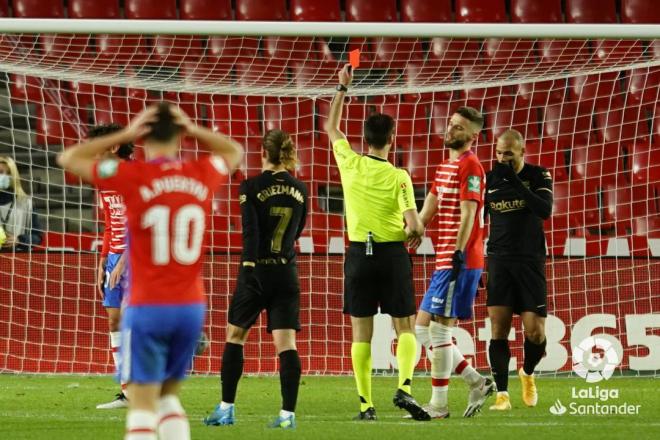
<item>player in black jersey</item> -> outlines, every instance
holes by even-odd
[[[280,413],[270,427],[295,428],[295,409],[301,372],[301,365],[296,346],[295,334],[300,330],[299,314],[300,294],[294,245],[305,227],[307,211],[307,190],[304,184],[288,173],[294,169],[296,161],[295,147],[289,135],[281,130],[271,130],[264,136],[262,157],[263,167],[262,174],[243,181],[240,188],[240,199],[243,233],[243,249],[236,291],[232,298],[228,313],[227,338],[222,360],[221,375],[222,401],[205,421],[206,425],[229,425],[234,423],[234,402],[243,367],[243,347],[249,331],[262,311],[266,310],[268,319],[267,330],[271,333],[280,361],[280,377],[283,405]]]
[[[527,406],[535,406],[538,398],[533,373],[536,366],[544,355],[546,343],[545,335],[546,297],[545,256],[546,252],[543,221],[551,216],[553,199],[551,174],[545,168],[524,162],[524,140],[519,132],[511,129],[503,133],[498,139],[496,148],[497,164],[487,175],[485,206],[490,218],[490,232],[487,249],[488,259],[488,293],[487,304],[492,330],[489,352],[491,367],[498,391],[496,402],[490,409],[495,410],[511,410],[508,392],[508,369],[510,357],[508,339],[513,313],[521,315],[525,337],[524,346],[524,366],[518,371],[522,382],[523,400]]]

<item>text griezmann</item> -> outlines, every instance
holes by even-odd
[[[151,187],[147,186],[140,186],[139,190],[143,201],[148,202],[154,198],[166,193],[178,192],[190,194],[202,202],[207,199],[209,192],[208,188],[204,184],[193,178],[175,175],[155,179],[151,181]]]

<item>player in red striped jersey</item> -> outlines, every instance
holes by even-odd
[[[225,182],[242,159],[243,151],[239,144],[227,137],[195,124],[177,107],[162,103],[140,113],[126,129],[68,148],[58,156],[58,164],[99,188],[118,191],[124,198],[128,231],[129,293],[121,318],[122,346],[120,367],[122,378],[129,383],[129,410],[126,417],[125,440],[190,440],[190,429],[186,413],[178,397],[182,382],[190,365],[203,324],[206,306],[202,276],[203,244],[214,191]],[[98,156],[118,143],[132,142],[143,137],[147,161],[121,162],[115,159],[96,160]],[[182,161],[178,158],[182,135],[192,136],[212,154],[194,160]]]
[[[104,226],[103,245],[98,266],[97,285],[100,294],[108,317],[110,337],[110,343],[115,369],[119,366],[120,341],[120,308],[124,295],[126,278],[125,274],[126,258],[124,252],[126,245],[125,207],[122,196],[114,191],[99,191],[99,201],[104,214]],[[129,142],[124,144],[117,144],[103,154],[102,158],[107,159],[129,160],[133,152],[133,144]],[[96,409],[109,409],[124,408],[128,406],[126,395],[126,383],[122,382],[120,391],[112,401],[97,405]],[[105,124],[91,128],[88,134],[89,139],[95,138],[120,131],[123,127],[117,124]]]
[[[457,319],[469,319],[472,315],[473,304],[484,263],[483,250],[483,212],[485,181],[485,173],[476,155],[471,149],[483,126],[483,115],[471,107],[461,107],[451,116],[446,133],[445,146],[450,149],[450,158],[438,166],[434,182],[425,200],[420,217],[426,227],[437,213],[439,231],[436,244],[436,268],[417,315],[416,328],[417,337],[431,355],[433,391],[431,401],[425,408],[433,418],[445,418],[449,416],[447,397],[449,376],[453,365],[470,386],[469,402],[463,417],[470,417],[480,410],[487,397],[494,392],[494,385],[490,379],[484,378],[469,366],[458,349],[452,342],[452,331]]]

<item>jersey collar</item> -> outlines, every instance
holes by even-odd
[[[378,157],[368,154],[367,154],[364,156],[378,161],[385,162],[387,162],[387,160],[382,158]]]

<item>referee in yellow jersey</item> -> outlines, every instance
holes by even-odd
[[[391,315],[398,340],[396,356],[399,370],[399,383],[393,402],[397,407],[407,410],[414,420],[430,420],[429,414],[411,396],[411,384],[417,350],[415,332],[412,323],[416,309],[412,279],[412,264],[405,245],[406,240],[422,236],[424,229],[417,212],[411,179],[406,171],[394,167],[387,159],[394,135],[394,122],[389,115],[373,114],[364,122],[364,136],[369,148],[368,154],[363,156],[354,152],[339,127],[345,95],[352,80],[351,65],[346,65],[339,73],[339,84],[330,109],[325,129],[332,143],[333,152],[340,172],[344,195],[349,242],[344,269],[344,313],[350,314],[352,327],[352,363],[361,405],[357,420],[377,420],[371,393],[371,342],[373,331],[373,316],[379,311]]]

